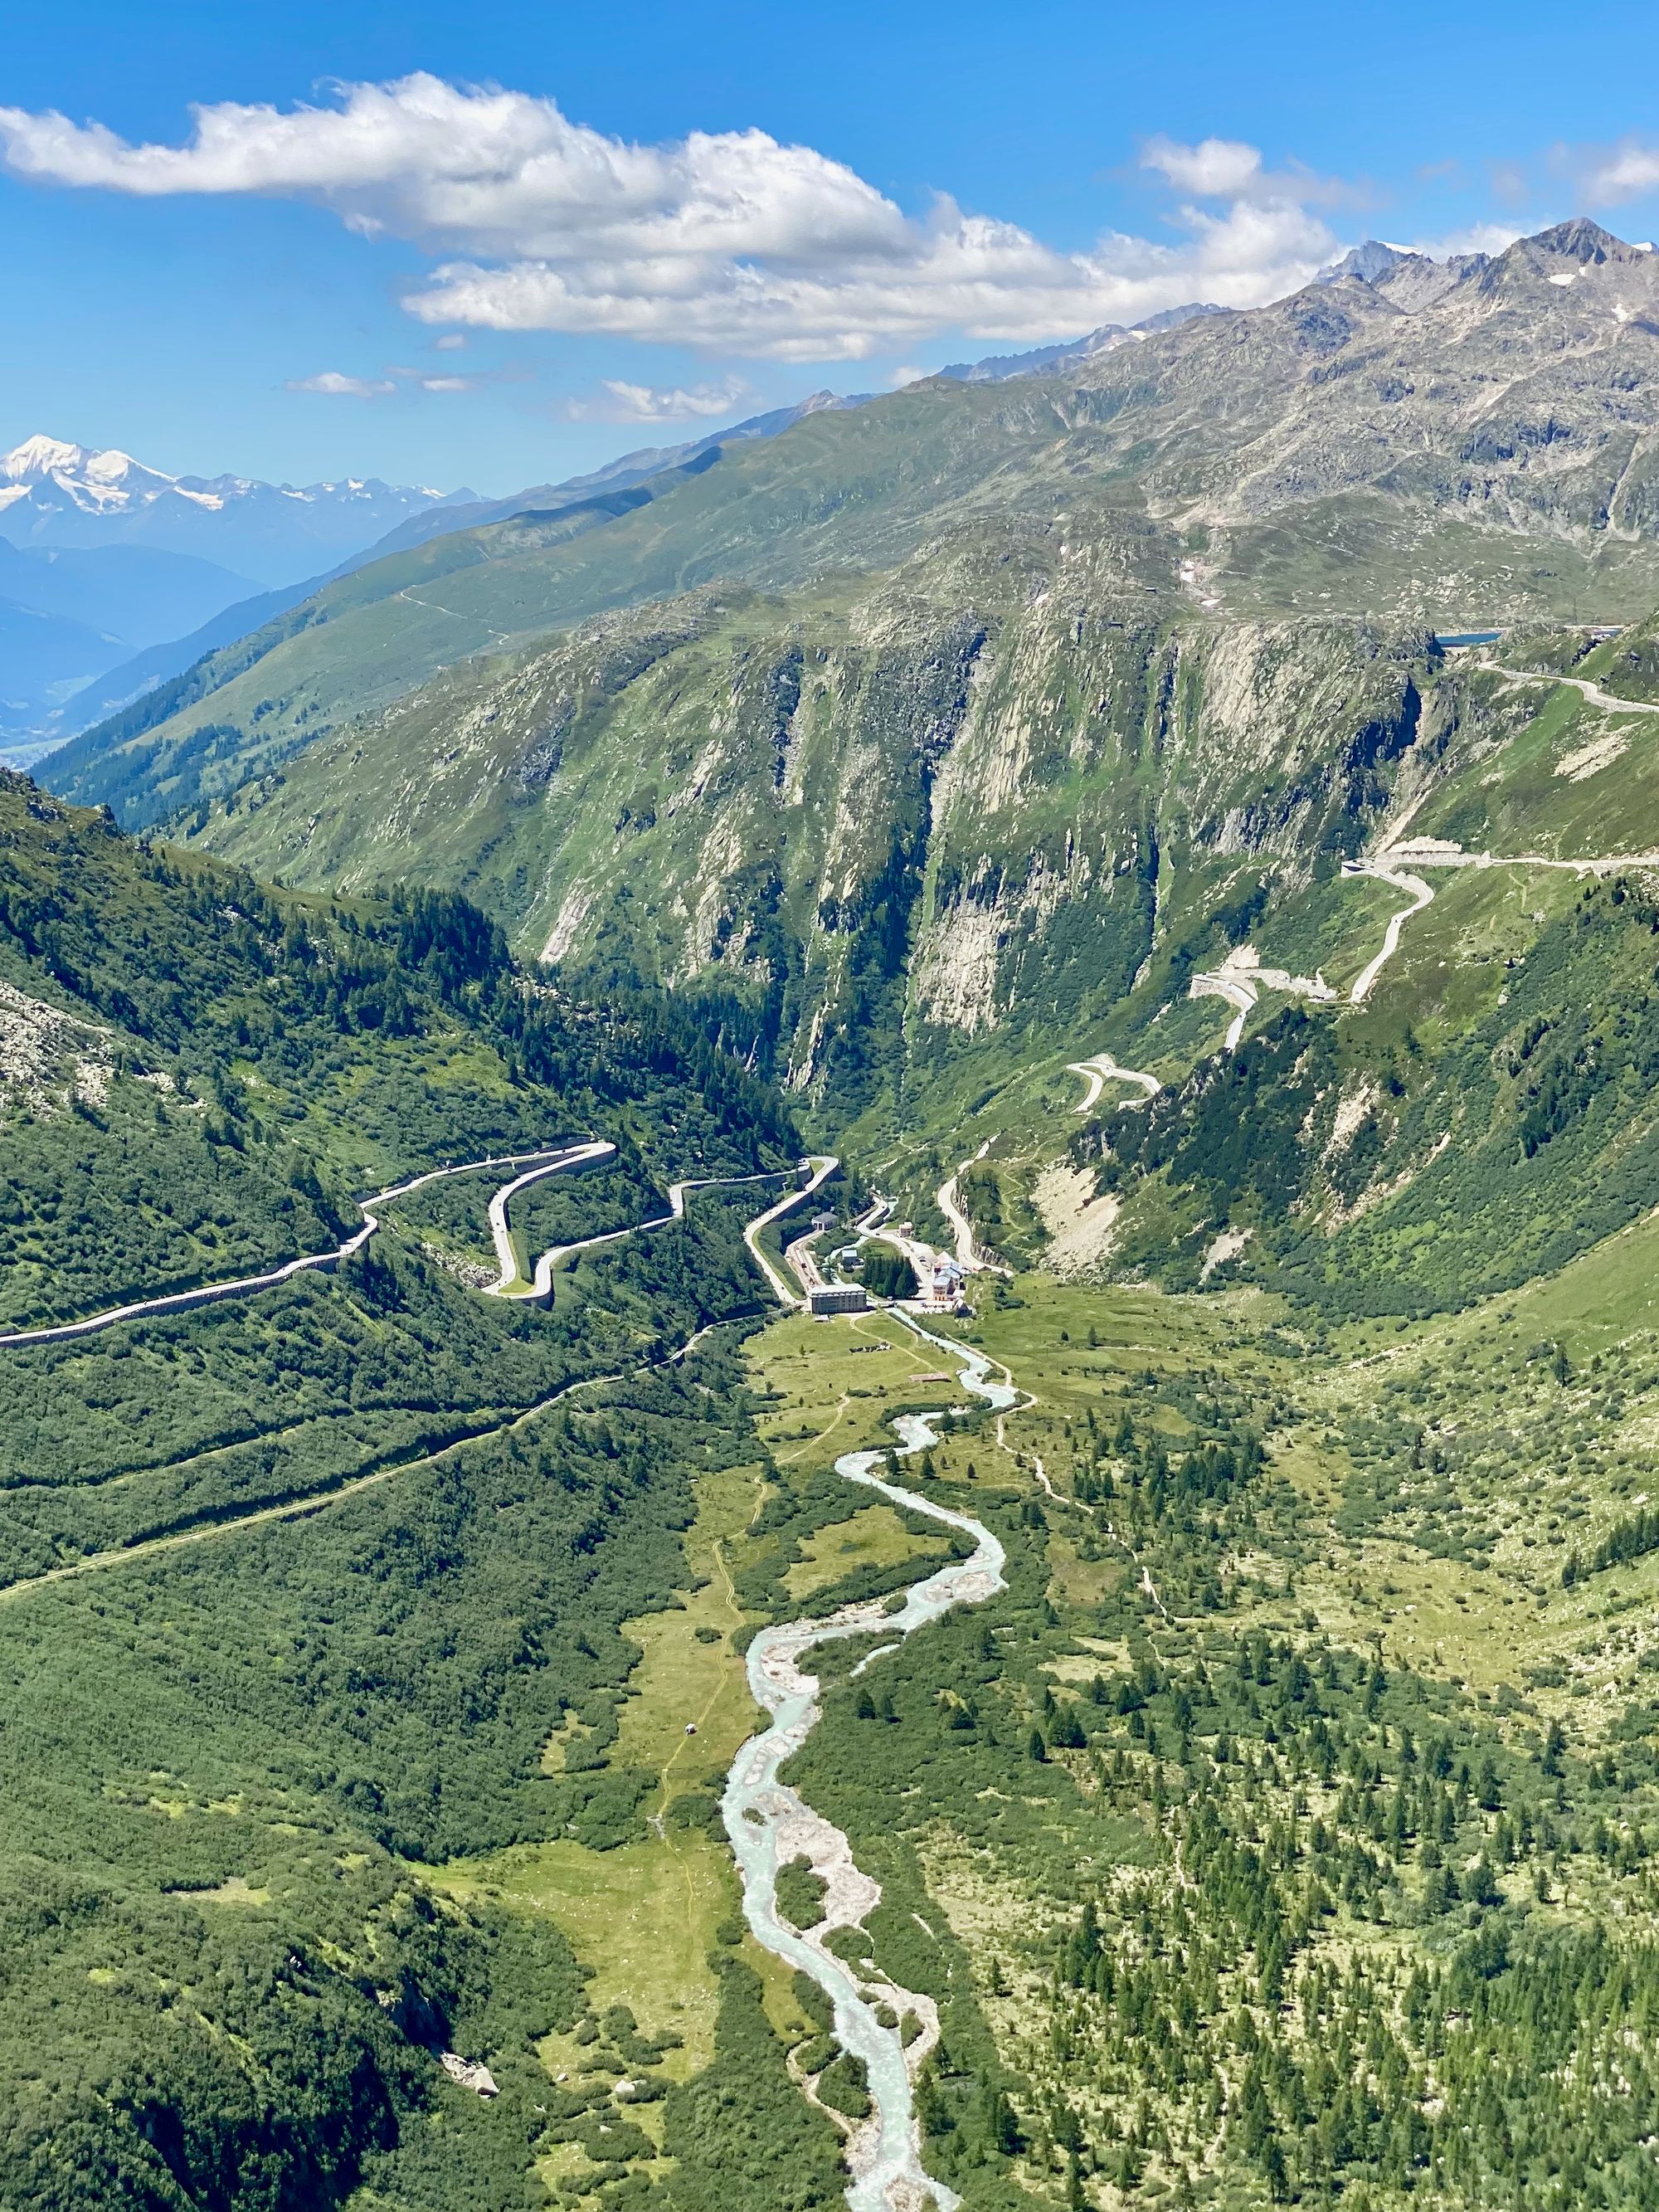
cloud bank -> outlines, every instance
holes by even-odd
[[[1108,233],[1085,252],[1058,251],[1017,224],[966,211],[942,195],[923,216],[908,215],[842,162],[757,131],[701,133],[661,144],[635,144],[568,120],[552,100],[507,89],[459,86],[422,73],[387,83],[337,86],[326,104],[288,108],[228,102],[195,107],[192,136],[184,144],[131,143],[96,122],[0,106],[0,161],[19,179],[141,196],[255,195],[307,200],[327,208],[357,233],[409,239],[432,254],[435,266],[404,303],[422,323],[512,331],[549,331],[688,344],[710,353],[797,361],[856,360],[951,331],[989,340],[1041,342],[1199,299],[1240,307],[1258,304],[1304,283],[1339,246],[1319,213],[1344,189],[1302,173],[1270,174],[1255,147],[1213,138],[1190,147],[1158,137],[1144,149],[1142,167],[1182,196],[1165,240]]]
[[[1613,146],[1568,151],[1562,165],[1577,174],[1583,190],[1593,204],[1612,206],[1652,193],[1659,185],[1659,144],[1632,137]]]

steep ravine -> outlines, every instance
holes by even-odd
[[[1429,665],[1423,635],[1328,619],[1277,624],[1170,618],[1109,577],[1064,563],[977,596],[985,579],[941,571],[934,594],[887,580],[833,607],[708,592],[591,624],[510,665],[477,663],[325,741],[206,819],[200,842],[291,882],[360,888],[396,878],[455,885],[492,911],[525,952],[553,963],[620,965],[720,1001],[763,1065],[840,1127],[923,1062],[955,1058],[991,1032],[1085,1024],[1126,994],[1176,907],[1267,871],[1304,881],[1319,860],[1357,853],[1415,745]]]

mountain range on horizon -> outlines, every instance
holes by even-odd
[[[9,737],[32,753],[77,726],[69,703],[90,684],[167,641],[185,638],[245,601],[266,611],[263,595],[311,583],[370,545],[405,517],[472,496],[357,478],[295,487],[236,476],[176,476],[147,465],[119,449],[98,449],[35,433],[0,457],[0,745]]]
[[[738,447],[776,437],[811,416],[866,408],[882,395],[819,391],[803,399],[667,446],[634,449],[597,469],[495,498],[354,478],[295,487],[236,476],[172,476],[116,449],[101,450],[35,434],[0,458],[0,539],[26,558],[0,557],[0,754],[19,763],[40,757],[209,654],[279,617],[349,570],[462,529],[479,528],[528,511],[567,512],[634,491],[655,476]],[[1025,352],[949,365],[937,374],[949,381],[986,385],[1078,374],[1126,345],[1142,345],[1196,320],[1229,320],[1234,312],[1199,302],[1170,309],[1128,328],[1113,325]],[[1351,251],[1319,281],[1360,277],[1399,304],[1419,307],[1486,264],[1481,255],[1441,261],[1371,240]],[[51,568],[26,563],[44,552]]]
[[[210,477],[170,474],[147,465],[118,449],[100,450],[36,433],[0,457],[0,535],[19,547],[88,547],[122,544],[210,560],[240,579],[271,588],[295,581],[373,541],[405,514],[472,499],[471,492],[387,484],[376,478],[348,478],[298,487],[224,473]]]

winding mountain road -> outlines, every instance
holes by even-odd
[[[1224,1036],[1223,1049],[1230,1052],[1238,1048],[1247,1017],[1264,989],[1321,1003],[1331,1002],[1337,994],[1318,971],[1311,977],[1263,963],[1254,945],[1247,943],[1232,949],[1217,969],[1196,973],[1190,981],[1188,996],[1194,1000],[1213,995],[1224,999],[1237,1010]]]
[[[760,1246],[759,1238],[764,1229],[815,1193],[841,1164],[836,1156],[809,1156],[806,1164],[812,1170],[809,1181],[750,1222],[743,1231],[744,1243],[780,1303],[787,1307],[797,1309],[805,1306],[806,1297],[791,1286]]]
[[[1367,998],[1382,969],[1397,950],[1404,922],[1432,902],[1435,893],[1419,877],[1390,866],[1387,854],[1371,862],[1344,862],[1342,873],[1349,877],[1367,877],[1389,884],[1409,896],[1413,902],[1389,918],[1382,947],[1355,980],[1349,994],[1351,1003],[1359,1005]]]
[[[544,1304],[550,1302],[553,1273],[571,1255],[602,1248],[647,1229],[671,1225],[684,1219],[687,1193],[700,1189],[769,1182],[799,1170],[782,1170],[750,1175],[682,1180],[668,1186],[668,1212],[636,1224],[547,1249],[536,1261],[532,1280],[526,1285],[518,1278],[517,1254],[506,1231],[505,1203],[516,1190],[556,1170],[545,1169],[533,1171],[498,1194],[491,1206],[491,1227],[503,1276],[491,1289],[492,1294]],[[749,1228],[757,1231],[811,1194],[840,1163],[830,1157],[808,1184],[793,1192]],[[773,1286],[790,1304],[800,1304],[751,1243],[749,1249]],[[501,1228],[497,1234],[496,1206],[501,1206]]]
[[[1659,867],[1659,852],[1591,856],[1570,860],[1534,854],[1507,855],[1470,852],[1449,842],[1426,838],[1406,841],[1366,861],[1343,863],[1345,877],[1368,877],[1406,892],[1413,902],[1390,917],[1381,949],[1356,979],[1349,994],[1351,1004],[1364,1003],[1382,969],[1398,949],[1404,923],[1434,901],[1435,892],[1419,871],[1452,868],[1533,867],[1601,878],[1628,869]]]
[[[966,1272],[981,1272],[991,1264],[979,1250],[971,1222],[960,1205],[957,1180],[967,1169],[986,1158],[994,1139],[988,1137],[970,1158],[960,1163],[936,1193],[937,1206],[952,1231],[956,1260]]]
[[[500,1275],[485,1294],[547,1304],[550,1300],[552,1272],[569,1255],[601,1247],[650,1228],[671,1225],[684,1219],[687,1193],[700,1189],[769,1181],[794,1170],[681,1180],[668,1187],[668,1212],[623,1228],[551,1248],[538,1259],[532,1281],[522,1282],[507,1217],[509,1202],[517,1193],[555,1174],[577,1172],[615,1158],[617,1146],[608,1140],[590,1140],[554,1152],[496,1156],[426,1171],[358,1200],[364,1224],[335,1249],[300,1257],[259,1273],[132,1302],[64,1323],[0,1334],[0,1350],[48,1345],[87,1337],[122,1323],[260,1293],[306,1272],[331,1273],[364,1248],[382,1225],[375,1211],[436,1182],[491,1169],[532,1164],[493,1194],[487,1213]],[[805,1304],[757,1245],[760,1231],[814,1193],[840,1164],[835,1156],[810,1156],[811,1179],[744,1228],[744,1243],[781,1303],[795,1308]]]
[[[88,1555],[0,1588],[0,1605],[33,1590],[276,1521],[302,1517],[426,1466],[436,1465],[472,1444],[516,1431],[574,1393],[624,1380],[632,1369],[574,1382],[495,1425],[456,1439],[440,1449],[380,1468],[327,1489],[258,1508],[246,1514],[207,1521],[115,1549]],[[380,1224],[367,1212],[365,1228],[331,1254],[308,1256],[268,1274],[115,1310],[58,1328],[0,1338],[0,1346],[47,1342],[93,1333],[125,1320],[234,1296],[254,1294],[306,1267],[329,1267],[362,1246]],[[427,1171],[359,1203],[380,1206],[441,1179],[540,1158],[541,1164],[507,1185],[491,1201],[491,1225],[506,1236],[505,1206],[513,1191],[550,1174],[613,1156],[616,1147],[603,1139],[567,1148],[555,1156],[521,1155],[498,1157]],[[793,1309],[804,1304],[757,1249],[754,1240],[763,1227],[814,1192],[840,1163],[831,1156],[813,1156],[811,1180],[745,1226],[744,1240],[781,1304]],[[671,1212],[614,1232],[556,1249],[555,1257],[684,1219],[686,1194],[690,1190],[770,1179],[769,1176],[687,1179],[671,1187]],[[716,1324],[704,1324],[657,1365],[672,1364],[685,1356]]]
[[[1259,994],[1255,983],[1243,975],[1215,971],[1194,975],[1189,986],[1189,996],[1195,1000],[1208,996],[1222,997],[1237,1010],[1224,1036],[1223,1049],[1229,1052],[1237,1049],[1248,1015],[1256,1003]]]
[[[1117,1064],[1109,1053],[1102,1052],[1079,1061],[1066,1064],[1067,1071],[1083,1078],[1086,1086],[1085,1099],[1076,1109],[1079,1114],[1087,1114],[1099,1099],[1105,1080],[1120,1079],[1143,1087],[1147,1099],[1157,1095],[1163,1086],[1158,1078],[1147,1073],[1127,1068]]]
[[[1659,716],[1659,704],[1628,699],[1606,691],[1591,680],[1563,672],[1515,670],[1484,657],[1474,664],[1483,672],[1500,676],[1516,684],[1553,684],[1567,685],[1578,691],[1589,702],[1606,712]]]
[[[541,1163],[507,1187],[507,1194],[550,1174],[586,1164],[615,1153],[615,1146],[599,1140],[551,1152],[498,1156],[428,1170],[356,1201],[363,1216],[363,1226],[337,1247],[323,1253],[304,1255],[261,1273],[130,1303],[68,1322],[0,1334],[0,1349],[49,1344],[88,1336],[125,1322],[189,1310],[227,1299],[255,1295],[306,1272],[331,1273],[365,1247],[381,1225],[375,1211],[434,1182],[488,1169]],[[497,1257],[501,1260],[506,1232],[503,1213],[501,1233],[496,1239]],[[491,1201],[492,1235],[496,1229],[495,1201]]]
[[[859,1925],[881,1896],[879,1887],[855,1866],[849,1840],[781,1780],[779,1770],[818,1720],[817,1681],[799,1664],[814,1645],[880,1628],[902,1639],[959,1605],[981,1602],[1005,1588],[1003,1547],[981,1522],[888,1480],[880,1450],[843,1454],[836,1471],[908,1510],[947,1525],[972,1543],[972,1555],[933,1569],[908,1589],[897,1613],[886,1599],[764,1629],[750,1642],[745,1663],[750,1687],[769,1723],[733,1759],[722,1806],[751,1929],[761,1944],[817,1981],[830,1999],[839,2041],[865,2061],[872,2107],[866,2120],[846,2128],[852,2212],[915,2212],[929,2201],[948,2212],[961,2200],[926,2172],[913,2084],[940,2036],[934,2001],[847,1963],[824,1941],[832,1925]],[[131,1304],[70,1323],[0,1337],[0,1345],[44,1344],[89,1334],[137,1317],[259,1292],[306,1268],[330,1270],[362,1249],[380,1227],[378,1210],[435,1182],[491,1168],[520,1170],[491,1195],[488,1217],[500,1273],[493,1294],[526,1298],[550,1289],[552,1271],[562,1256],[684,1219],[690,1190],[770,1179],[764,1176],[684,1179],[670,1187],[667,1213],[542,1254],[532,1285],[523,1285],[507,1214],[514,1195],[556,1173],[577,1171],[616,1156],[611,1142],[594,1139],[541,1153],[501,1156],[428,1170],[359,1200],[364,1225],[331,1252],[303,1257],[257,1276]],[[305,1518],[497,1437],[520,1431],[562,1401],[682,1358],[709,1331],[705,1323],[665,1358],[574,1381],[490,1427],[317,1492],[72,1559],[0,1589],[0,1607],[52,1586],[275,1523]],[[744,1242],[780,1305],[794,1310],[805,1304],[758,1243],[764,1230],[816,1193],[840,1165],[835,1155],[809,1158],[809,1177],[744,1225]],[[778,1913],[776,1872],[803,1844],[831,1883],[819,1928],[798,1930]],[[931,1332],[901,1310],[897,1320],[957,1363],[960,1384],[1001,1414],[1021,1396],[1012,1381],[994,1382],[988,1355]],[[900,1447],[909,1455],[939,1441],[941,1414],[899,1417]],[[908,2045],[893,2016],[912,2014],[920,2026]]]
[[[519,1259],[507,1220],[507,1204],[519,1192],[554,1174],[573,1171],[616,1157],[616,1145],[604,1140],[596,1140],[574,1149],[563,1157],[532,1168],[496,1191],[489,1203],[488,1220],[500,1273],[496,1284],[488,1286],[489,1295],[528,1297],[540,1295],[539,1268],[536,1285],[520,1289]]]

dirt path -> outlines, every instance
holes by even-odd
[[[0,1588],[0,1605],[44,1587],[157,1556],[267,1523],[304,1517],[402,1476],[439,1464],[465,1449],[518,1431],[575,1392],[622,1382],[632,1370],[574,1382],[493,1428],[478,1431],[438,1450],[385,1467],[329,1489],[257,1510],[237,1517],[203,1522],[192,1528],[88,1556]],[[683,1354],[683,1346],[656,1364],[667,1364]]]
[[[437,603],[423,600],[405,586],[394,595],[426,611],[442,613],[454,620],[474,623],[483,629],[493,641],[502,647],[511,647],[515,641],[512,635],[481,621],[480,617],[466,615]]]
[[[1057,1491],[1048,1474],[1041,1455],[1032,1452],[1032,1466],[1036,1481],[1051,1502],[1079,1510],[1097,1522],[1108,1537],[1126,1553],[1133,1566],[1138,1570],[1138,1585],[1166,1622],[1170,1617],[1146,1565],[1128,1541],[1115,1528],[1109,1519],[1099,1516],[1094,1505]],[[1018,1462],[1018,1456],[1004,1441],[999,1422],[998,1442]]]
[[[665,1816],[669,1802],[671,1777],[684,1751],[705,1726],[710,1715],[727,1692],[728,1683],[722,1674],[702,1708],[696,1715],[690,1729],[683,1733],[658,1772],[659,1806],[649,1817],[650,1824],[673,1855],[686,1885],[688,1912],[695,1910],[694,1888],[690,1868],[666,1827]],[[733,1631],[742,1630],[745,1620],[726,1562],[722,1541],[717,1537],[711,1541],[711,1553],[718,1571]]]
[[[775,1463],[780,1466],[793,1464],[823,1442],[841,1423],[851,1402],[849,1394],[843,1391],[830,1421],[823,1429],[801,1443],[793,1450],[786,1454],[774,1454]]]

